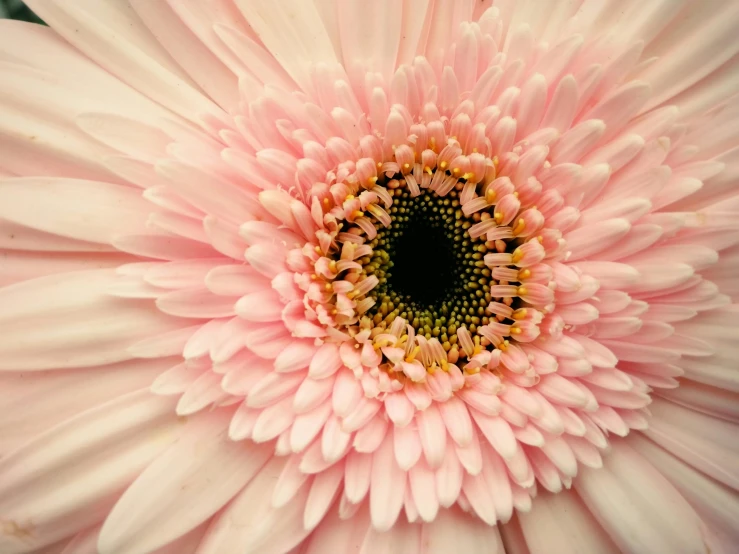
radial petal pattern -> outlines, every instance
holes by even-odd
[[[738,4],[731,2],[619,1],[536,2],[224,0],[34,1],[29,3],[52,28],[2,21],[0,29],[0,319],[0,551],[11,553],[375,553],[732,552],[739,539],[739,475],[737,468],[739,213]]]

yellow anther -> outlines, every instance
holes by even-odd
[[[473,153],[478,153],[478,151],[477,147],[473,147]]]
[[[311,276],[311,280],[316,280],[318,278],[317,274],[312,274]]]
[[[516,192],[513,192],[513,196],[517,198],[519,197],[519,195],[518,191],[514,191]]]
[[[322,252],[320,247],[319,246],[315,246],[314,250],[318,253],[321,253]]]
[[[446,360],[442,360],[441,363],[441,367],[444,372],[448,372],[449,370],[449,365],[447,361]]]
[[[364,214],[364,212],[360,210],[356,210],[352,212],[351,216],[355,219],[363,216]]]
[[[445,170],[448,165],[449,164],[445,161],[442,161],[439,165],[439,167],[443,170]]]
[[[379,349],[390,344],[390,341],[387,339],[384,339],[377,341],[373,344],[375,349]]]
[[[377,164],[376,164],[378,169],[381,169],[383,165],[383,163],[381,162],[377,162]]]
[[[493,163],[496,168],[499,164],[499,160],[497,156],[494,156],[492,160]]]
[[[519,280],[526,279],[527,279],[531,276],[531,272],[529,269],[525,269],[518,272],[518,276]]]
[[[374,176],[369,178],[368,179],[367,181],[369,186],[374,186],[376,183],[378,179],[378,177]]]
[[[517,295],[520,297],[524,296],[527,294],[527,290],[526,287],[522,286],[519,286],[516,291]]]
[[[355,198],[354,195],[348,194],[350,195],[347,195],[345,199],[346,201],[353,200]]]
[[[432,169],[428,166],[427,165],[424,169],[424,171],[430,175],[434,174],[433,173]]]
[[[426,368],[428,374],[433,375],[435,374],[437,367],[435,362],[434,364]]]
[[[466,172],[468,173],[463,174],[462,179],[469,180],[474,178],[475,176],[475,174],[471,172]]]
[[[525,220],[523,218],[519,218],[516,225],[512,231],[513,235],[517,235],[524,231],[526,224]]]
[[[500,212],[495,212],[494,214],[494,218],[497,223],[499,223],[503,220],[504,216],[504,214]]]
[[[324,198],[323,200],[323,204],[326,206],[329,206],[330,202],[329,204],[329,200],[328,198]]]
[[[511,316],[512,319],[517,320],[521,320],[525,318],[527,314],[527,309],[525,308],[521,308],[515,311],[514,311],[512,315]]]
[[[513,334],[519,334],[523,331],[520,328],[516,327],[511,327],[510,332]]]
[[[516,248],[512,254],[512,261],[514,264],[521,260],[523,257],[523,253],[520,248]]]
[[[333,309],[331,312],[332,315],[336,315],[338,312],[338,310],[337,309]]]
[[[325,290],[327,291],[331,291],[332,289],[332,285],[330,283],[326,283],[324,286]]]
[[[485,199],[488,204],[492,204],[495,200],[497,196],[497,195],[496,191],[491,188],[488,188],[485,194]]]
[[[539,235],[541,236],[537,236],[537,240],[541,243],[543,243],[543,236]]]
[[[418,345],[406,356],[405,361],[409,363],[413,362],[420,351],[421,349],[420,345]]]
[[[403,168],[407,170],[410,168],[410,164],[409,163],[405,163],[404,165],[403,163]]]
[[[456,175],[461,171],[461,168],[457,167],[453,169],[452,168],[451,172]]]

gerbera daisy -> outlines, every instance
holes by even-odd
[[[285,0],[35,0],[29,3],[51,27],[4,21],[0,25],[0,480],[0,553],[242,554],[647,553],[731,553],[739,542],[738,449],[739,239],[739,50],[737,1],[629,1]]]

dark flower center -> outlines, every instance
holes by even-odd
[[[405,318],[417,331],[429,338],[437,336],[446,349],[456,343],[456,329],[464,324],[473,334],[479,325],[490,322],[485,309],[492,299],[489,293],[491,271],[484,265],[483,258],[488,249],[483,239],[471,239],[467,231],[475,222],[475,217],[466,217],[461,211],[457,189],[442,197],[425,188],[419,197],[412,197],[407,187],[394,190],[393,204],[389,210],[392,221],[390,227],[378,229],[378,236],[370,242],[373,254],[365,267],[366,272],[377,276],[381,283],[369,294],[377,301],[368,313],[376,325],[384,321],[389,324],[398,316]]]

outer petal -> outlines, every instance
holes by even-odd
[[[542,492],[533,500],[531,512],[526,513],[520,512],[518,516],[526,542],[531,554],[535,554],[562,551],[587,554],[596,552],[606,554],[618,554],[618,549],[581,500],[573,491],[565,491],[555,494]]]
[[[89,366],[116,362],[133,358],[125,349],[146,337],[173,330],[179,326],[178,321],[157,311],[148,301],[129,301],[108,296],[105,291],[115,281],[115,273],[109,269],[48,276],[0,289],[0,304],[3,308],[0,318],[0,369],[26,370]]]
[[[30,546],[42,546],[86,528],[103,519],[122,491],[146,465],[174,440],[182,429],[174,413],[174,400],[155,396],[145,390],[129,394],[69,419],[39,436],[0,461],[0,511],[16,532],[0,534],[0,552],[27,552]]]
[[[147,218],[153,206],[141,197],[140,191],[132,188],[107,183],[57,178],[21,178],[0,181],[0,217],[38,230],[68,238],[104,244],[109,244],[116,235],[126,232],[133,234],[144,231]]]
[[[182,439],[157,458],[136,480],[127,490],[110,513],[103,526],[98,544],[101,553],[127,553],[136,554],[153,550],[183,535],[211,516],[230,500],[259,470],[271,454],[271,449],[255,445],[248,449],[238,442],[231,441],[227,435],[229,413],[216,412],[207,416],[200,416],[184,434]]]
[[[285,458],[275,458],[269,462],[249,484],[228,506],[225,510],[214,519],[205,536],[198,554],[219,554],[227,551],[234,545],[239,545],[242,552],[257,552],[267,554],[281,554],[289,551],[303,540],[307,534],[302,527],[305,504],[308,496],[308,485],[301,487],[289,503],[279,508],[271,507],[272,492],[285,463]]]
[[[578,477],[574,482],[575,489],[598,521],[606,530],[621,551],[630,553],[653,552],[664,552],[705,553],[704,539],[701,534],[699,518],[681,495],[672,486],[659,471],[623,442],[613,445],[612,451],[604,460],[604,467],[600,469],[582,468]]]

